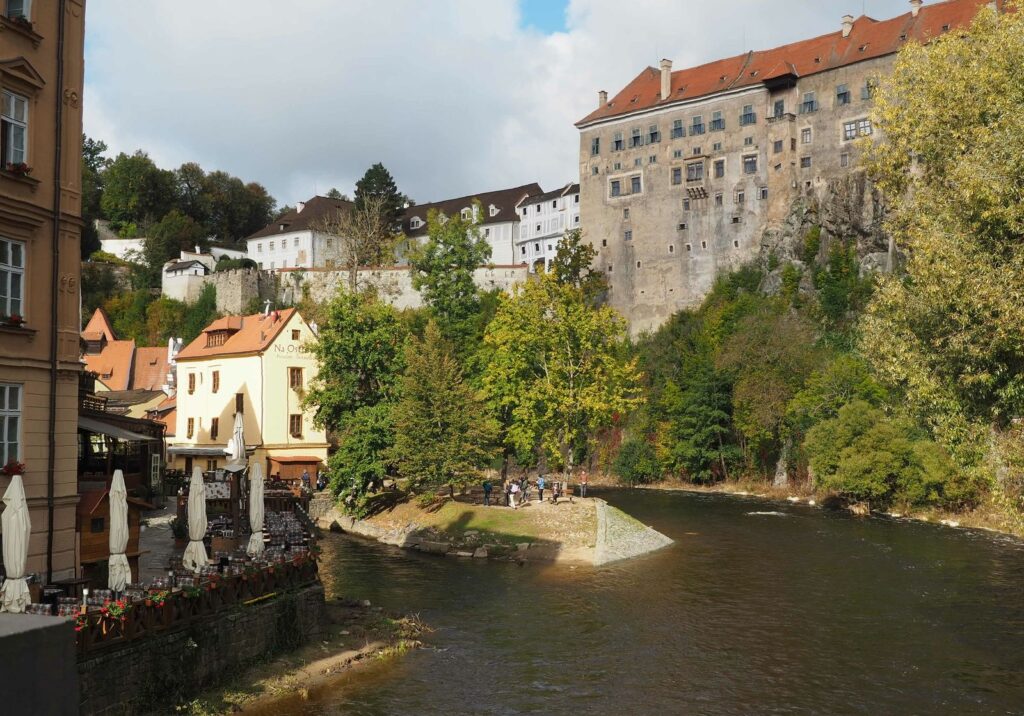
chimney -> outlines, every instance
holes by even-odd
[[[608,97],[606,90],[600,90],[598,94],[599,94],[599,108],[606,106]]]
[[[661,89],[660,96],[662,101],[667,100],[671,93],[671,79],[672,61],[668,59],[662,59],[660,63],[661,75]]]
[[[852,15],[847,14],[842,17],[842,36],[846,39],[851,33],[853,28],[854,18]]]
[[[911,10],[912,17],[917,17],[923,4],[923,0],[910,0]]]
[[[304,209],[305,207],[305,203],[303,202],[297,202],[296,205],[296,209],[297,213],[301,213]]]

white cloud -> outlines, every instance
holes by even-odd
[[[546,189],[577,178],[579,137],[572,124],[595,107],[598,88],[614,93],[646,66],[671,57],[677,68],[838,29],[843,13],[860,14],[861,0],[721,0],[716,3],[670,0],[569,0],[567,32],[545,35],[522,28],[516,0],[298,0],[288,4],[266,0],[93,0],[88,4],[85,130],[118,151],[147,150],[162,167],[193,161],[265,184],[281,203],[291,203],[334,186],[348,192],[367,166],[380,160],[393,172],[401,189],[421,202],[539,180]],[[906,11],[904,0],[864,0],[868,14],[882,18]]]

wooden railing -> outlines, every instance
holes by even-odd
[[[93,609],[78,619],[76,642],[80,659],[89,654],[152,635],[184,628],[194,621],[237,607],[242,608],[251,602],[316,583],[318,579],[316,558],[311,554],[293,560],[250,570],[245,574],[222,576],[206,581],[196,588],[173,589],[162,604],[153,603],[151,599],[135,599],[122,617],[112,617]]]

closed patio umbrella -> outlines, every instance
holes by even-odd
[[[243,417],[241,413],[236,412],[234,418],[234,423],[232,435],[225,451],[229,459],[229,463],[226,469],[233,472],[239,470],[244,469],[246,452],[244,438]]]
[[[131,581],[131,573],[129,563],[125,553],[129,537],[127,495],[122,469],[116,469],[114,475],[109,493],[110,509],[110,519],[109,542],[110,557],[108,564],[108,588],[116,592],[124,591],[126,584]]]
[[[263,523],[264,519],[264,483],[262,469],[259,463],[255,463],[250,471],[249,514],[252,534],[249,541],[247,551],[250,556],[257,556],[263,553],[264,547]]]
[[[25,574],[31,525],[21,475],[14,475],[10,484],[3,497],[5,508],[0,522],[3,536],[3,556],[7,578],[0,590],[0,612],[22,613],[31,600]]]
[[[203,542],[207,527],[206,502],[206,492],[201,469],[195,465],[191,479],[188,501],[188,529],[190,541],[185,550],[183,557],[183,564],[186,568],[198,573],[201,567],[208,565],[208,557]]]

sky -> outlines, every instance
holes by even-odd
[[[403,192],[422,203],[536,182],[548,190],[577,180],[579,141],[574,123],[594,109],[601,88],[613,95],[645,68],[667,56],[679,68],[838,30],[843,14],[888,18],[910,10],[906,0],[439,0],[127,0],[90,0],[87,6],[85,133],[109,144],[110,155],[144,149],[161,167],[172,168],[189,161],[264,184],[283,206],[335,188],[351,195],[356,180],[376,161],[385,164]]]

